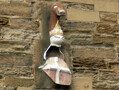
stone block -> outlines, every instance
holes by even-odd
[[[39,34],[39,32],[37,31],[31,30],[17,29],[6,28],[2,28],[1,30],[4,40],[8,40],[12,41],[10,40],[14,41],[18,41],[15,43],[20,42],[21,42],[21,45],[25,45],[24,44],[25,43],[29,46],[28,44],[33,40],[33,38],[37,37]],[[19,45],[18,43],[17,45]],[[15,44],[14,43],[14,45],[15,45]],[[22,44],[22,43],[23,43],[23,44]]]
[[[9,86],[16,87],[20,86],[21,87],[27,87],[32,86],[34,82],[33,79],[27,78],[13,77],[12,77],[8,76],[10,77],[5,77],[5,86]]]
[[[33,87],[18,87],[17,90],[33,90]]]
[[[70,2],[71,2],[75,3],[73,2],[78,3],[90,4],[94,4],[94,1],[92,0],[61,0],[59,1]]]
[[[102,33],[105,34],[103,33],[110,34],[118,34],[119,26],[118,24],[110,24],[104,23],[100,23],[99,25],[98,23],[96,29],[98,33]]]
[[[117,19],[119,25],[119,14],[117,14]]]
[[[92,81],[91,77],[74,77],[72,81],[72,90],[92,90]]]
[[[89,59],[91,58],[87,59],[77,58],[73,58],[73,62],[72,60],[73,64],[73,69],[74,69],[78,70],[80,66],[81,67],[82,67],[90,69],[107,69],[108,68],[106,62],[105,64],[105,60],[101,59]]]
[[[119,12],[119,8],[117,7],[119,6],[118,3],[119,5],[118,0],[94,0],[94,9],[97,11],[101,11],[114,12]]]
[[[39,26],[38,22],[34,22],[30,19],[32,18],[27,18],[17,17],[19,18],[15,17],[11,17],[9,21],[10,28],[17,29],[23,29],[27,30],[32,29],[33,30],[37,30]]]
[[[31,16],[30,11],[31,10],[30,5],[20,2],[13,2],[9,3],[0,3],[0,9],[1,7],[0,11],[0,15],[4,15],[15,16],[16,15],[17,16],[30,17]]]
[[[32,64],[32,55],[22,55],[16,54],[18,55],[12,54],[0,54],[0,66],[5,66],[3,65],[10,66],[31,66]]]
[[[106,59],[112,59],[112,60],[116,59],[116,52],[114,48],[108,47],[101,47],[87,46],[75,46],[73,47],[72,48],[72,56],[74,57],[87,58],[93,58]]]
[[[67,9],[67,19],[70,21],[80,22],[78,21],[86,22],[100,22],[99,13],[100,12],[94,11],[87,11],[78,9],[70,8],[72,9]]]
[[[114,44],[119,44],[119,37],[117,36],[116,38],[115,35],[105,34],[95,34],[93,37],[93,43],[106,43],[110,45],[113,43]]]
[[[32,55],[16,55],[14,59],[14,66],[32,66],[33,62],[32,57]]]
[[[9,22],[9,18],[7,17],[1,17],[0,15],[0,25],[4,26],[8,25]]]
[[[88,22],[64,22],[62,24],[63,31],[67,31],[67,32],[64,32],[64,34],[68,33],[68,34],[70,33],[71,34],[71,32],[75,32],[75,31],[81,31],[81,32],[90,32],[90,31],[93,31],[95,29],[95,26],[96,26],[94,23],[88,23]],[[76,30],[74,31],[74,30]],[[70,31],[68,32],[68,31]],[[69,27],[70,26],[70,27]]]
[[[100,13],[101,22],[108,23],[117,23],[118,18],[117,20],[117,14],[113,13]]]
[[[8,0],[0,0],[0,2],[8,2]]]
[[[23,76],[28,77],[33,77],[33,72],[34,74],[33,69],[33,67],[31,66],[18,66],[12,67],[4,65],[2,66],[0,66],[1,67],[0,70],[0,75],[3,75],[0,77],[3,78],[4,81],[4,75],[5,76],[10,76],[10,75],[14,77],[15,76],[21,76],[19,77]],[[2,76],[3,76],[3,77],[2,77]]]

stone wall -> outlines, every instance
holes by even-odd
[[[61,1],[65,6],[67,11],[67,15],[61,19],[61,23],[64,34],[66,38],[66,42],[70,47],[70,51],[64,52],[71,55],[72,69],[73,76],[72,77],[72,90],[91,90],[93,87],[93,90],[119,90],[119,69],[118,71],[119,59],[119,20],[118,16],[119,10],[118,5],[119,7],[119,0],[44,0],[5,0],[0,0],[0,56],[0,90],[31,90],[35,87],[34,82],[34,62],[33,58],[34,54],[34,44],[35,46],[34,40],[40,36],[40,12],[41,6],[40,2],[51,4],[57,1]]]

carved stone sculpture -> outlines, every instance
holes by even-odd
[[[57,84],[64,85],[70,85],[71,83],[71,72],[67,65],[64,61],[64,55],[61,51],[60,48],[63,42],[64,42],[63,29],[62,31],[61,27],[59,23],[59,20],[60,16],[65,15],[64,5],[61,3],[56,3],[52,5],[51,10],[50,25],[50,32],[49,30],[50,38],[50,44],[46,51],[44,53],[44,58],[46,61],[46,63],[38,68],[41,69],[51,78],[51,80]]]

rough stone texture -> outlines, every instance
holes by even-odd
[[[28,78],[24,78],[12,77],[5,77],[5,85],[7,86],[18,87],[19,86],[24,87],[28,87],[33,85],[33,79]]]
[[[17,90],[33,90],[33,87],[18,87]]]
[[[4,65],[9,66],[31,66],[32,64],[32,56],[30,55],[21,55],[7,54],[0,54],[0,66]]]
[[[95,10],[100,11],[114,12],[119,12],[118,4],[119,6],[118,1],[119,0],[94,0],[94,4]]]
[[[67,12],[67,19],[70,21],[74,21],[79,22],[77,21],[91,22],[100,22],[99,13],[100,12],[94,11],[87,11],[76,9],[70,8],[72,9],[68,9]]]
[[[59,1],[70,2],[81,3],[90,4],[94,4],[94,1],[92,0],[61,0]]]
[[[116,59],[116,53],[115,49],[111,48],[103,47],[96,47],[90,46],[92,47],[86,46],[75,46],[77,47],[72,47],[72,53],[73,57],[87,58],[93,58],[106,59],[112,59],[112,60]]]
[[[73,61],[73,66],[74,68],[72,69],[77,70],[81,68],[79,67],[84,67],[88,69],[107,69],[108,68],[107,65],[106,60],[100,59],[86,58],[88,59],[80,58],[74,58]]]
[[[64,32],[69,32],[68,33],[68,34],[72,34],[70,32],[80,31],[81,32],[89,32],[94,30],[95,26],[95,24],[94,23],[82,22],[62,22],[61,24]],[[66,34],[65,36],[67,36]],[[70,26],[70,27],[69,28],[69,26]],[[66,33],[64,33],[64,34],[65,34]]]
[[[74,77],[72,81],[72,86],[73,88],[71,89],[76,90],[92,90],[92,79],[89,77]]]
[[[101,22],[108,23],[117,23],[117,14],[113,13],[100,13]]]
[[[26,17],[30,17],[31,16],[30,11],[30,6],[28,4],[21,2],[13,2],[9,3],[0,3],[0,9],[1,7],[0,11],[0,15],[7,15],[14,16],[14,15]]]
[[[119,59],[119,25],[118,4],[119,4],[118,0],[44,0],[0,0],[0,90],[39,90],[45,90],[40,88],[36,88],[40,86],[44,88],[49,87],[51,88],[46,90],[56,90],[52,88],[56,88],[60,90],[64,89],[65,90],[79,90],[79,89],[84,90],[91,90],[91,88],[94,90],[119,90]],[[62,49],[65,56],[65,60],[68,65],[71,69],[73,74],[72,73],[73,81],[71,87],[62,87],[60,86],[52,87],[56,85],[49,83],[47,86],[40,81],[47,80],[51,79],[45,78],[45,74],[41,75],[42,71],[39,71],[38,66],[40,65],[41,61],[39,52],[43,54],[43,48],[39,49],[37,47],[42,45],[40,41],[38,46],[34,43],[34,40],[38,40],[42,38],[39,31],[43,31],[41,30],[41,26],[48,30],[48,25],[41,25],[42,21],[41,15],[45,17],[41,12],[41,6],[46,5],[46,4],[50,5],[56,1],[60,1],[64,3],[67,12],[66,16],[60,18],[60,23],[66,40]],[[43,38],[42,40],[45,46],[47,40]],[[83,85],[88,84],[89,86]]]
[[[100,33],[115,34],[118,34],[119,30],[119,25],[117,24],[110,24],[100,23],[102,24],[98,24],[97,27],[97,31]]]

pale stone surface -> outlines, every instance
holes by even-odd
[[[95,2],[92,0],[61,0],[59,1],[71,2],[82,3],[89,4],[93,4]]]
[[[27,4],[22,2],[16,2],[12,3],[0,3],[0,15],[9,15],[14,16],[14,15],[18,16],[29,17],[31,16],[30,9],[31,11],[30,5]]]
[[[72,90],[92,90],[92,81],[91,77],[74,77],[72,83]]]
[[[33,87],[18,87],[17,90],[33,90]]]
[[[32,86],[34,82],[33,83],[33,79],[27,78],[21,78],[15,77],[11,76],[13,77],[5,77],[5,85],[7,86],[18,87],[16,86],[27,87]]]
[[[118,0],[94,0],[94,6],[95,10],[100,11],[114,12],[119,12],[119,7],[118,9],[119,4],[118,6]]]
[[[101,47],[86,46],[85,46],[74,46],[76,47],[72,47],[73,51],[73,57],[87,58],[95,58],[106,59],[110,59],[114,60],[116,57],[116,52],[113,48]]]
[[[67,12],[67,19],[70,21],[78,21],[91,22],[100,22],[99,13],[100,12],[94,11],[86,11],[72,8],[70,9],[68,9]]]

